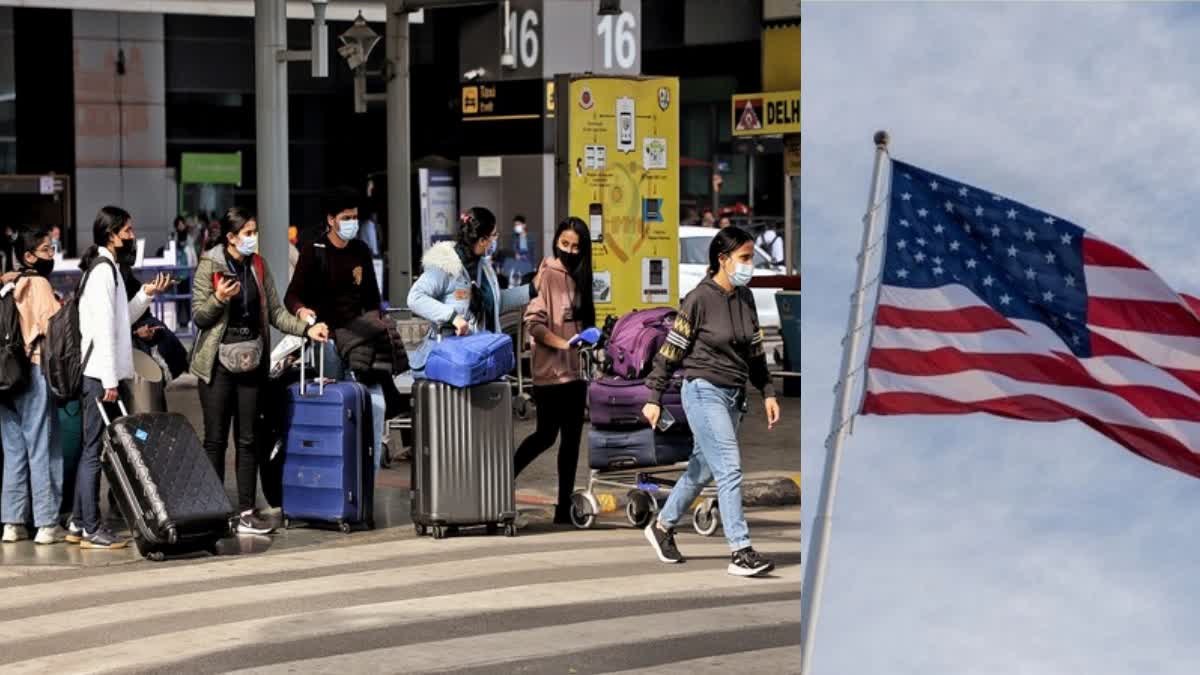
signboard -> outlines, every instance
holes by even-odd
[[[477,82],[460,85],[461,132],[460,141],[462,147],[471,149],[473,154],[486,155],[529,154],[552,150],[545,147],[545,118],[554,114],[547,110],[552,104],[552,90],[541,80],[514,80],[501,82]]]
[[[181,157],[180,183],[191,184],[227,184],[241,186],[242,174],[242,160],[240,152],[232,153],[194,153],[184,152]]]
[[[598,320],[637,308],[678,304],[679,147],[678,78],[579,77],[559,80],[557,102],[558,116],[567,116],[559,136],[558,161],[565,174],[558,184],[567,186],[566,214],[583,219],[591,231],[594,279],[593,292]]]
[[[800,90],[747,94],[738,94],[732,97],[732,133],[733,137],[759,135],[800,134]]]
[[[429,249],[433,243],[454,237],[457,220],[457,187],[453,172],[442,169],[431,169],[421,168],[418,172],[420,198],[422,242],[425,250]],[[383,275],[378,275],[381,280]]]

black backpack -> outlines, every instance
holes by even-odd
[[[11,400],[13,396],[25,390],[29,383],[31,365],[22,332],[15,297],[15,287],[0,298],[0,399]]]
[[[85,272],[76,293],[49,319],[42,350],[42,369],[51,393],[60,401],[78,400],[81,396],[83,373],[92,351],[92,345],[88,346],[87,355],[82,354],[82,341],[80,329],[79,304],[87,281],[92,271],[101,263],[111,266],[115,283],[117,278],[117,270],[113,262],[98,255]]]

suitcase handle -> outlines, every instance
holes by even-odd
[[[301,344],[299,393],[301,397],[306,396],[306,389],[307,385],[305,375],[305,364],[307,359],[305,357],[305,345],[309,342],[306,338]],[[324,392],[325,380],[324,371],[326,342],[321,342],[318,369],[318,378],[319,396],[323,396]]]
[[[106,427],[111,426],[111,422],[104,405],[102,398],[98,397],[96,399],[96,403],[98,407],[103,421]],[[123,417],[129,415],[122,400],[118,398],[116,402]]]

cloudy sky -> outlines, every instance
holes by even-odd
[[[872,132],[890,130],[893,157],[1058,214],[1133,252],[1181,292],[1200,293],[1200,6],[1079,3],[867,4],[804,2],[803,53],[803,267],[805,287],[802,401],[805,535],[809,536],[820,484],[829,419],[873,156]],[[1200,481],[1141,459],[1076,422],[1040,424],[973,415],[936,417],[868,417],[860,419],[845,449],[830,560],[814,663],[819,674],[1196,673],[1200,664]]]

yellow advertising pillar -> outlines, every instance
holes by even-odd
[[[679,211],[679,127],[677,78],[562,76],[556,82],[556,106],[560,124],[557,152],[560,217],[577,216],[587,223],[591,232],[594,276],[593,294],[598,320],[640,308],[678,304]]]

